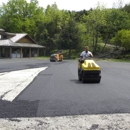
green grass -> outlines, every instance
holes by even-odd
[[[100,61],[113,62],[128,62],[129,64],[130,60],[130,59],[115,59],[101,58],[94,58],[95,61]],[[49,60],[50,57],[46,57],[40,56],[42,57],[36,57],[36,59],[47,60]],[[67,59],[69,60],[78,60],[78,58],[74,58],[76,59]],[[65,60],[66,60],[66,59],[62,59]]]
[[[130,59],[109,59],[106,61],[115,62],[130,62]]]
[[[95,61],[101,61],[114,62],[130,62],[130,59],[114,59],[102,58],[95,58]]]
[[[50,57],[42,56],[38,57],[36,57],[36,59],[47,60],[49,60]]]
[[[101,58],[94,58],[95,61],[100,61],[113,62],[128,62],[129,64],[130,60],[130,59],[115,59]],[[49,60],[50,57],[48,56],[49,57],[45,56],[39,56],[41,57],[36,57],[36,59],[47,60]],[[67,58],[67,60],[78,60],[80,58],[76,57],[73,59],[74,58],[70,59]],[[66,60],[65,56],[63,60]]]

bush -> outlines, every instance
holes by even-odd
[[[126,59],[130,59],[130,54],[127,54],[127,56],[126,54],[124,58]]]
[[[75,55],[74,57],[73,55],[72,59],[76,59]]]
[[[53,50],[52,49],[51,54],[58,53],[58,50]]]
[[[100,45],[97,46],[97,51],[100,52],[101,51],[103,47]]]
[[[122,57],[121,56],[117,56],[116,59],[122,59]]]

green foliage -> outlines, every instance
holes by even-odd
[[[117,46],[120,46],[126,48],[126,49],[130,49],[130,30],[123,30],[125,29],[118,31],[118,32],[115,37],[113,37],[111,41],[113,41],[111,42]]]
[[[45,16],[43,21],[37,26],[36,35],[35,34],[36,41],[37,41],[42,45],[47,46],[47,50],[46,50],[48,55],[50,54],[52,50],[58,49],[59,44],[58,46],[59,35],[62,29],[63,23],[63,16],[64,16],[62,11],[59,10],[56,4],[54,4],[50,5],[52,6],[48,5],[46,10],[45,11]],[[64,19],[66,20],[68,16],[66,15],[69,15],[65,12],[66,17],[65,15]]]
[[[124,58],[126,59],[130,59],[130,54],[127,54],[127,56],[126,54]]]
[[[38,5],[38,0],[32,0],[28,4],[26,0],[8,0],[7,4],[3,4],[0,8],[0,27],[4,29],[4,30],[8,32],[21,33],[27,33],[38,43],[42,45],[46,46],[46,54],[50,55],[53,50],[61,49],[66,50],[67,48],[69,57],[73,57],[78,56],[80,52],[84,49],[84,46],[88,45],[93,52],[93,53],[100,52],[103,47],[105,51],[107,50],[106,46],[102,46],[98,45],[100,41],[105,43],[111,42],[115,45],[124,47],[129,50],[130,46],[130,42],[129,40],[130,34],[129,32],[130,28],[130,19],[129,4],[124,6],[124,8],[120,9],[116,8],[108,9],[102,6],[98,6],[94,9],[78,11],[78,12],[75,11],[59,10],[56,4],[48,5],[46,9],[43,8]]]
[[[99,44],[98,43],[97,50],[99,52],[100,52],[102,48],[103,47]]]
[[[38,1],[36,0],[31,0],[31,2],[29,3],[26,2],[26,0],[10,0],[5,6],[5,4],[1,7],[0,11],[1,21],[1,27],[5,29],[6,31],[11,32],[18,33],[16,32],[23,33],[27,33],[32,37],[34,38],[36,29],[37,27],[36,28],[37,23],[41,22],[42,21],[44,17],[43,8],[37,7],[38,3]]]
[[[128,4],[126,4],[122,9],[122,10],[127,12],[130,13],[130,3]]]
[[[59,42],[60,48],[63,47],[61,48],[68,49],[69,51],[69,57],[71,57],[71,50],[74,49],[80,48],[81,38],[81,33],[78,24],[73,20],[75,19],[70,18],[67,24],[64,24],[64,26],[62,32],[61,31]]]
[[[50,53],[50,54],[54,54],[58,53],[58,50],[52,50]]]
[[[119,56],[119,55],[115,58],[118,59],[122,59],[122,56]]]

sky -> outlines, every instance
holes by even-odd
[[[107,8],[117,7],[121,4],[119,4],[120,2],[118,1],[123,1],[121,2],[122,4],[120,5],[124,6],[126,4],[130,3],[130,0],[38,0],[39,4],[39,6],[44,7],[42,8],[46,8],[48,6],[46,5],[51,5],[56,2],[57,5],[59,9],[63,9],[73,11],[71,10],[79,11],[84,9],[89,10],[90,8],[94,8],[97,7],[98,3],[100,3],[100,5],[104,5]],[[0,0],[0,5],[2,5],[2,3],[6,3],[10,0]],[[31,0],[25,0],[28,2]]]

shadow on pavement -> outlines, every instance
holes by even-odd
[[[27,118],[34,117],[44,117],[69,116],[80,115],[84,115],[89,114],[87,115],[100,114],[104,114],[123,113],[130,113],[130,105],[129,107],[130,101],[129,101],[122,99],[117,100],[114,100],[110,102],[109,100],[105,100],[98,102],[90,102],[92,101],[85,103],[86,102],[81,102],[62,100],[48,100],[34,101],[28,102],[30,101],[15,101],[11,102],[3,100],[0,100],[0,118],[19,118],[23,117]]]
[[[27,102],[29,101],[17,101],[9,102],[11,101],[0,100],[0,118],[8,118],[23,117],[36,117],[36,116],[38,105],[39,102],[37,101]]]
[[[77,79],[71,79],[70,81],[75,83],[78,84],[98,84],[100,83],[88,82],[82,83],[82,81],[80,81]]]
[[[87,102],[89,103],[79,102],[81,103],[74,101],[76,102],[71,101],[61,100],[43,100],[39,103],[41,104],[38,110],[38,112],[37,116],[40,117],[46,117],[67,116],[84,115],[89,115],[106,114],[111,114],[130,113],[130,109],[129,105],[123,106],[124,105],[129,102],[122,99],[118,101],[114,100],[111,103],[107,100],[102,101],[98,102]]]
[[[78,84],[82,84],[82,82],[77,79],[70,79],[70,81],[75,83]]]

